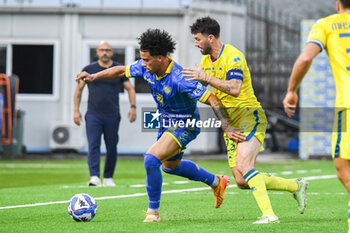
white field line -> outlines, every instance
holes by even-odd
[[[5,164],[0,164],[0,167],[7,168],[78,168],[76,167],[82,168],[87,167],[87,165],[83,165],[77,164],[78,165],[60,164],[46,164],[24,163],[7,163]]]
[[[59,201],[42,203],[26,204],[22,205],[8,206],[0,207],[0,210],[5,209],[10,209],[26,207],[30,207],[47,205],[60,204],[67,203],[70,201],[68,200],[64,201]],[[97,200],[116,199],[123,198],[145,196],[148,194],[146,193],[137,193],[133,194],[125,195],[112,196],[100,197],[94,199]],[[206,190],[212,189],[209,187],[205,187],[201,188],[181,189],[163,191],[162,194],[179,193],[186,192],[190,192]],[[305,179],[309,180],[330,179],[337,178],[337,176],[335,175],[325,175],[323,176],[317,176],[305,177]],[[229,185],[228,188],[232,188],[237,187],[237,185]]]
[[[284,171],[280,173],[283,175],[291,175],[295,173],[298,174],[303,174],[307,173],[307,170],[299,170],[295,171]],[[85,185],[66,185],[59,187],[62,188],[67,189],[70,188],[83,188],[88,187]],[[133,188],[139,188],[146,187],[146,184],[135,184],[128,187]],[[172,184],[183,184],[190,183],[190,181],[173,181]],[[319,169],[314,169],[309,172],[314,173],[318,173],[322,171]],[[277,173],[270,173],[268,174],[275,175],[280,175]],[[163,183],[163,186],[168,185],[168,183]],[[229,178],[234,180],[234,177],[232,176]],[[119,187],[124,187],[126,186],[116,185]],[[95,187],[98,188],[104,188],[102,187]],[[312,179],[312,178],[313,177],[309,178]],[[316,177],[318,177],[317,175]]]

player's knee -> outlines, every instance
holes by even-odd
[[[158,158],[151,154],[145,154],[144,157],[144,165],[146,169],[146,170],[150,168],[157,167],[159,168],[161,164],[161,162]]]
[[[164,172],[169,174],[173,174],[175,169],[177,168],[173,169],[175,168],[168,168],[163,165],[161,167]]]
[[[343,172],[339,170],[337,170],[337,176],[339,180],[340,180],[343,185],[347,187],[348,186],[350,186],[350,181],[349,177],[347,177],[346,173]]]

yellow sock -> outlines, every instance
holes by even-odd
[[[279,177],[264,173],[259,173],[262,175],[266,185],[266,189],[269,190],[274,190],[287,191],[292,193],[296,192],[299,186],[297,181],[294,179],[287,179]]]
[[[254,197],[263,215],[267,215],[276,216],[273,211],[272,208],[267,192],[263,176],[255,169],[253,168],[245,174],[244,173],[244,178],[247,183],[252,191]]]

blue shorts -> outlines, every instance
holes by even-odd
[[[194,140],[200,132],[200,129],[196,127],[194,128],[174,127],[171,127],[167,128],[160,128],[158,132],[157,141],[164,133],[168,134],[173,137],[173,138],[178,144],[180,148],[178,154],[167,160],[169,161],[179,160],[183,158],[183,154],[186,149],[187,144]]]

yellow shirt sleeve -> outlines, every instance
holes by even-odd
[[[199,100],[200,102],[205,103],[209,97],[211,93],[209,90],[206,90],[203,94]]]
[[[327,35],[324,27],[324,23],[322,19],[320,20],[318,20],[313,26],[309,34],[307,42],[309,43],[310,42],[315,43],[320,46],[321,50],[322,50],[326,47],[327,39]]]
[[[127,67],[126,65],[125,72],[125,77],[130,78],[131,77],[130,70],[130,65],[128,65]]]

